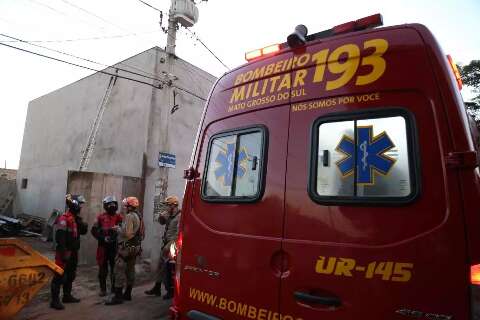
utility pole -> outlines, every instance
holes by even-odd
[[[171,0],[171,4],[168,14],[168,28],[163,28],[162,23],[163,14],[160,10],[160,24],[167,37],[165,51],[156,51],[155,74],[163,80],[161,90],[152,90],[148,124],[146,148],[143,171],[144,195],[144,208],[145,218],[154,222],[146,224],[148,229],[147,236],[147,243],[152,242],[150,236],[156,242],[160,241],[159,237],[161,232],[157,229],[161,228],[156,222],[162,207],[161,203],[165,200],[168,190],[169,168],[159,164],[159,152],[174,154],[178,152],[178,147],[169,136],[169,127],[174,126],[170,123],[172,119],[171,109],[174,104],[175,87],[173,85],[177,78],[175,75],[176,55],[175,56],[177,30],[179,25],[192,26],[198,18],[198,10],[193,0]],[[157,261],[158,257],[156,249],[151,255],[152,261]]]
[[[179,26],[179,24],[186,27],[190,27],[194,25],[198,19],[198,10],[194,1],[192,0],[171,0],[171,4],[168,16],[167,42],[166,46],[167,60],[167,75],[168,83],[165,87],[165,93],[167,97],[168,106],[162,106],[161,119],[161,127],[164,134],[161,135],[161,146],[164,152],[171,152],[171,148],[169,140],[170,109],[175,103],[174,99],[175,93],[172,84],[174,79],[170,79],[170,78],[174,72],[174,67],[176,58],[175,54],[177,30]],[[157,183],[159,186],[158,195],[163,200],[166,198],[168,190],[168,179],[169,169],[165,167],[161,167],[160,170],[159,180]]]
[[[176,37],[177,31],[177,21],[174,17],[176,0],[171,0],[171,6],[169,10],[168,20],[167,39],[166,51],[167,53],[167,72],[169,77],[173,73],[175,58]],[[170,144],[168,139],[169,131],[169,108],[173,103],[173,89],[170,84],[166,86],[166,91],[168,106],[163,106],[162,119],[164,130],[162,145],[165,150],[161,150],[170,152]],[[168,187],[168,168],[164,167],[160,167],[160,197],[162,201],[167,197]]]
[[[156,73],[161,72],[159,76],[165,79],[162,91],[152,91],[152,103],[150,111],[150,125],[148,130],[147,151],[147,170],[144,175],[146,194],[153,194],[153,203],[146,204],[147,208],[153,205],[154,219],[158,213],[160,203],[166,198],[168,190],[168,182],[169,168],[163,166],[159,166],[158,160],[159,152],[164,152],[173,154],[177,151],[175,145],[171,146],[169,135],[169,129],[172,115],[170,111],[175,102],[175,89],[172,83],[178,78],[174,75],[176,60],[176,55],[175,55],[177,31],[180,25],[186,27],[190,27],[194,25],[198,19],[198,10],[193,0],[171,0],[171,3],[168,14],[168,28],[163,28],[163,13],[157,9],[160,13],[160,25],[162,29],[167,35],[165,51],[162,55],[164,60],[156,66]],[[151,201],[150,195],[144,201]],[[160,69],[163,64],[164,70]]]
[[[170,9],[169,10],[168,20],[167,39],[166,51],[169,55],[175,55],[176,37],[177,26],[177,22],[175,18],[174,17],[174,12],[175,4],[176,0],[172,0]]]

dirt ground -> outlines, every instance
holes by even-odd
[[[78,320],[82,319],[111,320],[113,315],[122,320],[155,319],[168,320],[168,309],[172,300],[165,301],[160,297],[153,297],[145,295],[144,291],[150,288],[152,284],[152,273],[148,261],[138,261],[136,267],[136,283],[132,294],[133,300],[120,305],[112,306],[104,306],[104,298],[98,296],[99,288],[97,274],[98,270],[97,266],[91,266],[79,265],[77,272],[77,277],[74,283],[72,293],[75,296],[83,300],[79,303],[75,304],[65,304],[66,309],[60,311],[54,310],[49,308],[49,285],[44,286],[37,295],[14,319],[17,320]],[[54,253],[51,242],[44,242],[36,238],[24,238],[23,240],[29,244],[35,249],[50,259],[54,260]]]

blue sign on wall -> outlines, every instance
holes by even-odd
[[[159,158],[158,163],[159,167],[163,167],[174,168],[176,167],[176,155],[162,152],[159,152]]]

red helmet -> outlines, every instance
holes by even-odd
[[[128,198],[124,198],[122,201],[123,206],[127,207],[128,206],[135,207],[133,208],[138,208],[139,206],[139,200],[135,197],[126,197]]]

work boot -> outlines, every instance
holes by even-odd
[[[60,285],[56,279],[54,279],[51,284],[51,298],[50,307],[57,310],[61,310],[65,309],[64,305],[60,302],[60,297],[59,299],[60,293]]]
[[[65,303],[79,303],[81,300],[72,296],[71,292],[72,288],[72,282],[65,282],[63,286],[63,297],[62,302]]]
[[[100,291],[99,296],[102,297],[106,296],[107,295],[107,291],[106,287],[107,287],[106,283],[106,279],[101,279],[100,282]]]
[[[155,282],[155,284],[153,288],[149,290],[145,291],[145,294],[150,295],[161,296],[161,282]]]
[[[59,298],[55,298],[57,299],[52,299],[50,303],[50,308],[56,309],[57,310],[61,310],[65,309],[64,305],[61,303]]]
[[[118,287],[114,289],[115,293],[108,298],[105,302],[105,305],[113,305],[122,304],[123,302],[123,298],[122,287]]]
[[[115,292],[115,279],[113,274],[112,273],[110,284],[110,292],[113,293]]]
[[[131,294],[132,290],[132,286],[128,285],[126,288],[124,293],[123,294],[123,300],[130,301],[132,300]]]
[[[174,293],[173,289],[169,289],[165,295],[163,296],[163,300],[169,300],[173,298],[174,297]]]
[[[64,303],[79,303],[81,300],[77,298],[76,298],[70,294],[71,295],[66,295],[64,294],[62,301]]]

